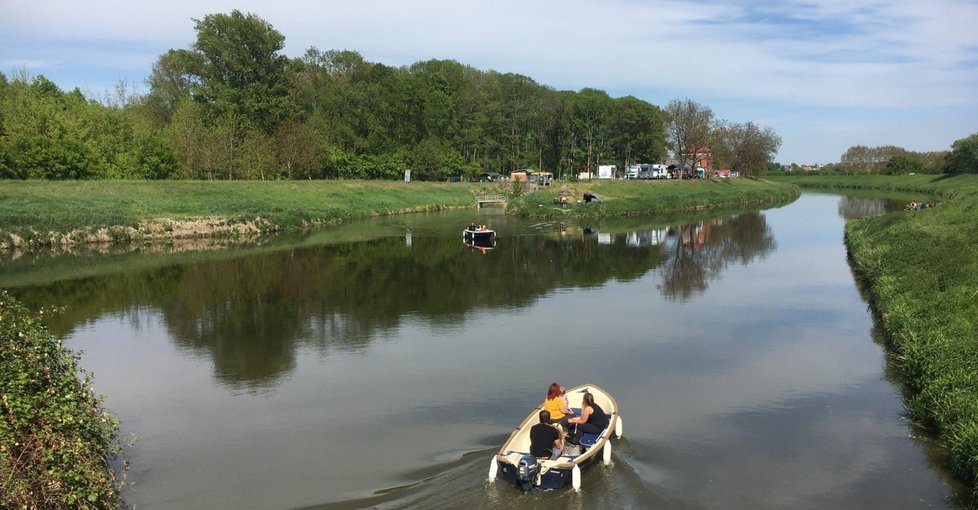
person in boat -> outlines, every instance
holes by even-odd
[[[572,417],[567,421],[571,424],[575,424],[579,433],[596,434],[607,428],[610,422],[610,418],[599,405],[595,403],[593,394],[589,393],[585,393],[583,399],[583,406],[581,416],[577,417]]]
[[[474,223],[470,223],[469,227],[468,225],[468,230],[470,231],[474,231],[476,230],[476,226]]]
[[[555,425],[551,424],[551,414],[546,410],[539,411],[539,423],[531,427],[530,432],[530,454],[538,458],[548,458],[555,461],[563,451],[563,435],[560,429]]]
[[[566,426],[570,417],[573,416],[573,413],[566,404],[565,395],[561,387],[558,383],[554,382],[549,386],[547,396],[544,402],[544,409],[548,412],[549,418],[551,423],[557,423]]]

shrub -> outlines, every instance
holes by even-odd
[[[4,291],[0,291],[0,508],[112,508],[120,506],[122,479],[108,464],[121,449],[116,441],[118,421],[102,411],[100,399],[93,394],[88,376],[78,380],[77,357],[48,332],[41,322]]]

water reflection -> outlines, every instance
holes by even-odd
[[[883,199],[875,198],[851,197],[843,196],[839,198],[838,211],[840,217],[848,220],[855,219],[865,218],[879,215],[887,212],[886,202]]]
[[[684,302],[707,289],[709,281],[716,280],[730,263],[748,264],[758,257],[763,258],[776,248],[776,243],[763,215],[758,213],[744,213],[733,217],[687,224],[677,228],[668,229],[665,247],[671,254],[660,268],[662,279],[660,288],[665,297]],[[659,240],[661,235],[653,238]]]
[[[473,310],[526,307],[555,289],[600,286],[611,280],[628,281],[657,270],[662,280],[658,290],[671,299],[687,301],[703,291],[730,264],[745,264],[772,251],[776,245],[762,213],[752,212],[725,218],[661,228],[586,228],[564,225],[536,231],[542,235],[509,236],[494,246],[472,246],[457,242],[457,237],[408,235],[333,245],[304,247],[223,259],[62,281],[13,291],[29,305],[71,304],[51,328],[61,336],[103,315],[149,308],[158,310],[167,332],[180,349],[211,359],[217,380],[236,388],[269,388],[294,369],[297,349],[304,345],[326,355],[335,350],[358,352],[399,325],[405,317],[419,317],[436,327],[458,327]]]
[[[927,200],[927,197],[922,198],[918,195],[913,195],[902,193],[897,194],[847,195],[839,197],[838,206],[839,217],[848,220],[860,219],[903,210],[911,200]]]

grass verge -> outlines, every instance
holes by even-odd
[[[0,181],[0,248],[64,245],[82,242],[235,235],[296,229],[318,224],[333,224],[352,219],[391,214],[474,206],[474,194],[499,191],[496,185],[450,183],[411,183],[379,181]]]
[[[868,291],[889,347],[896,352],[905,379],[914,393],[907,406],[914,418],[933,429],[950,452],[951,468],[956,475],[972,484],[974,497],[978,492],[978,362],[978,183],[978,176],[837,176],[793,178],[789,180],[804,187],[854,188],[907,191],[940,197],[939,206],[921,211],[904,211],[847,223],[845,239],[856,273]]]
[[[0,508],[51,509],[74,508],[114,508],[120,506],[121,477],[109,466],[109,461],[118,451],[116,440],[118,420],[102,411],[100,400],[92,392],[88,378],[78,379],[77,357],[48,332],[41,322],[5,292],[0,290],[0,422]]]

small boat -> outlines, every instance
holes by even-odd
[[[463,230],[463,240],[468,241],[488,241],[494,238],[496,232],[484,226],[478,226],[470,225],[469,227]]]
[[[609,415],[609,426],[598,434],[584,434],[580,441],[579,451],[567,452],[555,460],[535,458],[530,453],[530,428],[539,422],[538,414],[543,408],[542,404],[533,410],[507,440],[492,460],[489,471],[489,482],[494,481],[498,477],[505,481],[520,486],[525,492],[534,489],[557,489],[572,485],[575,491],[580,491],[582,470],[592,466],[599,458],[607,465],[611,460],[611,436],[622,437],[622,423],[617,404],[613,397],[602,389],[592,384],[587,384],[570,389],[566,393],[571,409],[579,415],[585,393],[592,393],[596,404]]]

